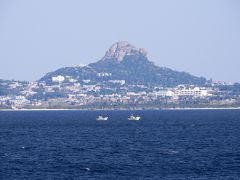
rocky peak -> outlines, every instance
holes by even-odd
[[[143,56],[147,58],[147,53],[144,49],[135,47],[129,43],[125,41],[120,41],[122,42],[118,42],[112,45],[106,53],[104,57],[103,56],[102,61],[109,60],[114,60],[118,62],[121,62],[127,54],[128,55],[139,55]]]

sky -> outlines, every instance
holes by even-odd
[[[146,49],[149,55],[149,59],[157,65],[174,69],[180,71],[185,71],[197,76],[201,76],[218,81],[235,82],[240,82],[240,0],[234,0],[122,0],[33,0],[0,0],[0,79],[4,79],[27,80],[32,81],[40,79],[44,74],[62,67],[73,66],[95,62],[102,58],[109,47],[116,42],[121,41],[127,41],[137,47]]]

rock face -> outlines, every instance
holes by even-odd
[[[84,80],[90,80],[93,84],[106,82],[110,80],[124,80],[128,84],[141,84],[153,86],[157,85],[165,87],[172,87],[180,84],[203,85],[206,83],[206,79],[201,77],[197,77],[185,72],[181,72],[175,71],[170,69],[157,66],[147,58],[147,52],[143,49],[137,48],[125,41],[123,41],[113,44],[106,53],[104,57],[95,63],[92,63],[87,66],[68,67],[59,69],[53,72],[47,74],[39,81],[44,81],[48,83],[52,83],[52,77],[60,76],[67,76],[72,78],[76,80],[80,83],[84,83]]]
[[[143,49],[134,47],[134,46],[125,41],[120,41],[122,42],[118,42],[112,45],[106,53],[105,56],[100,60],[103,61],[111,61],[121,62],[124,58],[124,57],[128,55],[130,56],[134,56],[143,55],[141,56],[147,57],[147,52]]]

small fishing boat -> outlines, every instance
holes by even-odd
[[[141,117],[139,116],[130,115],[132,116],[128,117],[128,120],[132,120],[137,121],[141,119]]]
[[[108,119],[107,115],[106,117],[103,116],[99,116],[95,119],[99,121],[104,121],[108,120]]]

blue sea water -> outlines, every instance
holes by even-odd
[[[233,179],[240,179],[240,110],[168,110],[163,111],[17,111],[10,112],[4,111],[0,112],[0,179],[6,180],[11,179],[74,179],[105,179],[159,179],[170,180],[193,179],[214,179],[218,180]],[[137,121],[130,121],[126,118],[133,113],[141,116],[143,120]],[[96,121],[97,115],[105,115],[109,116],[109,121]]]

